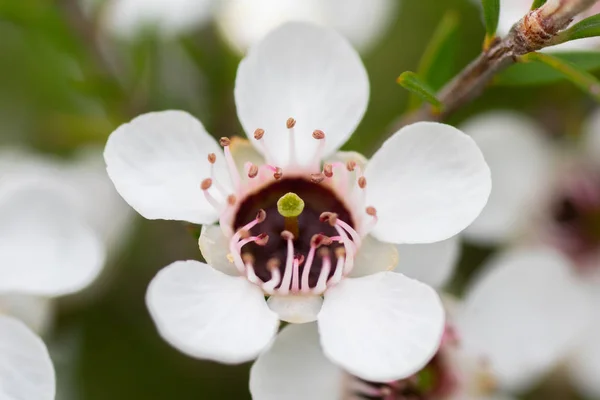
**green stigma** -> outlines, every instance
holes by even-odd
[[[277,207],[278,211],[283,217],[287,218],[291,218],[298,217],[302,212],[304,208],[304,202],[296,193],[290,192],[281,197],[277,202]]]

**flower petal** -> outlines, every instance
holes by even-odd
[[[53,400],[55,395],[55,375],[51,360],[46,347],[42,341],[21,322],[5,316],[0,316],[0,398],[4,400]]]
[[[320,348],[318,331],[315,322],[306,324],[291,324],[282,329],[271,348],[259,356],[250,371],[250,392],[254,400],[307,400],[329,400],[342,398],[342,381],[344,374],[340,368],[332,364],[325,356]]]
[[[435,291],[428,286],[397,273],[389,272],[381,272],[367,277],[346,279],[325,293],[325,300],[318,321],[323,349],[326,355],[334,362],[350,373],[368,381],[385,382],[405,378],[422,369],[435,354],[440,344],[444,328],[444,312],[441,301]]]
[[[455,269],[460,251],[460,241],[457,235],[453,237],[439,242],[428,244],[397,245],[399,260],[395,271],[402,273],[411,278],[416,279],[433,287],[440,288],[444,286],[452,276]]]
[[[235,98],[240,122],[253,143],[252,134],[258,127],[266,131],[263,139],[275,164],[285,168],[290,162],[289,146],[290,136],[286,131],[286,120],[292,116],[296,121],[294,138],[297,161],[303,165],[309,164],[315,156],[318,145],[311,132],[318,129],[326,133],[326,141],[323,156],[334,152],[348,139],[362,118],[367,106],[369,94],[369,83],[365,69],[358,55],[345,39],[333,30],[305,23],[296,22],[286,24],[273,31],[264,39],[250,49],[247,56],[239,65],[236,81]]]
[[[277,332],[279,321],[276,314],[268,308],[261,290],[242,277],[235,277],[228,276],[199,261],[178,261],[166,267],[158,273],[149,286],[146,299],[147,305],[160,333],[166,341],[181,351],[193,357],[208,359],[226,363],[239,363],[251,360],[269,345]]]
[[[600,319],[596,315],[594,323],[589,328],[581,341],[580,340],[579,346],[573,355],[569,360],[569,374],[572,380],[581,393],[590,398],[600,398],[600,382],[598,378],[600,375],[600,343],[598,339],[598,335],[600,331]]]
[[[270,309],[278,315],[279,319],[289,323],[300,324],[316,321],[318,313],[321,309],[323,302],[322,296],[295,296],[291,295],[281,296],[274,295],[269,298],[267,303]]]
[[[4,294],[0,296],[0,314],[4,314],[9,315],[23,322],[36,333],[40,335],[46,334],[51,326],[54,313],[54,304],[53,300],[49,298],[29,295],[17,294]]]
[[[147,219],[181,220],[201,224],[211,223],[216,220],[218,213],[209,203],[204,196],[200,186],[203,180],[210,177],[210,164],[207,159],[208,153],[216,153],[217,179],[224,185],[229,185],[226,172],[223,153],[217,143],[205,130],[201,123],[186,112],[178,111],[164,111],[144,114],[121,126],[109,136],[104,155],[108,173],[119,193],[135,210]]]
[[[389,271],[393,269],[398,264],[398,251],[395,245],[380,241],[369,235],[363,238],[361,246],[354,261],[354,267],[351,273],[350,277],[360,277],[373,274],[378,272]]]
[[[240,274],[235,265],[229,258],[229,240],[225,235],[219,225],[204,225],[202,228],[199,240],[199,245],[202,255],[208,265],[230,276],[239,276]]]
[[[522,390],[534,384],[535,380],[555,365],[571,347],[591,316],[591,300],[581,282],[573,275],[568,262],[559,253],[547,248],[514,249],[496,257],[484,268],[484,272],[467,291],[464,308],[457,313],[455,320],[464,347],[467,351],[487,358],[501,386],[510,390]]]
[[[36,181],[6,186],[0,198],[0,292],[13,292],[43,296],[58,296],[77,292],[92,282],[100,272],[104,263],[105,255],[104,247],[94,231],[86,225],[82,219],[72,208],[70,203],[57,188],[42,181]]]
[[[494,112],[475,117],[462,126],[463,131],[471,136],[483,153],[492,173],[493,188],[489,200],[481,214],[465,231],[466,237],[472,241],[488,244],[492,244],[505,241],[513,237],[529,223],[532,210],[539,204],[542,190],[547,187],[552,158],[551,148],[544,138],[544,132],[533,121],[522,115],[508,112]]]
[[[472,139],[452,126],[431,122],[419,122],[402,129],[385,142],[368,163],[365,174],[367,180],[366,197],[368,205],[377,208],[378,221],[372,232],[373,236],[384,241],[396,243],[428,243],[441,241],[457,234],[472,222],[484,207],[491,189],[490,173],[481,153]]]

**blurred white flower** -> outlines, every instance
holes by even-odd
[[[305,21],[331,27],[346,37],[360,51],[368,51],[386,31],[390,27],[400,2],[399,0],[229,0],[223,2],[217,13],[217,23],[224,36],[235,50],[243,54],[252,45],[260,40],[270,31],[283,23],[291,21]]]
[[[257,152],[244,141],[221,138],[224,153],[198,120],[183,112],[169,111],[145,114],[113,131],[104,150],[108,173],[122,197],[143,216],[150,219],[172,219],[212,225],[205,226],[199,244],[209,265],[194,261],[179,261],[163,269],[153,280],[147,294],[147,303],[161,335],[180,350],[192,356],[233,363],[251,360],[271,344],[281,320],[299,323],[318,320],[321,340],[328,358],[364,380],[387,380],[403,378],[422,368],[436,352],[444,327],[443,310],[436,292],[426,285],[389,270],[396,264],[396,247],[385,242],[404,244],[432,243],[449,238],[464,229],[481,212],[490,190],[489,171],[473,140],[451,126],[432,123],[414,124],[393,135],[364,167],[362,157],[334,153],[349,138],[365,112],[369,95],[368,76],[355,50],[334,30],[304,23],[289,23],[275,30],[253,48],[239,66],[234,94],[240,121]],[[277,203],[291,204],[295,214]]]
[[[498,35],[502,36],[506,35],[515,24],[529,12],[534,0],[500,0],[500,14],[498,28]],[[600,38],[586,38],[568,42],[555,46],[550,47],[547,49],[553,51],[560,50],[558,51],[597,50],[600,48]],[[575,18],[572,23],[576,23],[586,18],[600,13],[600,3],[597,3],[589,9]],[[477,6],[481,6],[481,0],[472,0]]]
[[[350,374],[327,359],[320,344],[317,324],[290,325],[284,328],[271,347],[259,356],[251,370],[250,389],[254,400],[275,400],[283,398],[291,400],[313,399],[320,400],[355,398],[458,400],[497,400],[510,398],[508,392],[521,390],[533,384],[540,375],[556,364],[557,356],[581,326],[582,317],[591,309],[573,309],[568,306],[585,302],[577,284],[556,257],[539,252],[515,253],[497,259],[490,263],[486,270],[468,290],[463,302],[446,297],[447,315],[447,328],[438,352],[424,368],[413,375],[401,380],[380,382],[364,380]],[[533,285],[536,274],[543,271],[548,275],[548,285]],[[517,257],[526,261],[525,265],[511,264],[510,259]],[[366,345],[372,338],[366,335],[361,342]],[[515,284],[513,275],[519,275],[521,284]],[[561,297],[556,295],[557,289],[564,290]],[[406,272],[401,263],[397,271]],[[530,263],[534,266],[532,271],[526,270]],[[435,270],[434,265],[429,265],[429,270]],[[525,275],[519,272],[525,266]],[[550,329],[554,335],[545,335]]]
[[[0,315],[0,398],[4,400],[55,400],[55,374],[49,354],[43,342],[21,322],[15,319]]]
[[[507,113],[496,113],[479,116],[461,127],[479,144],[492,171],[493,190],[488,203],[481,215],[465,232],[464,237],[473,241],[488,244],[512,244],[522,250],[502,256],[504,261],[497,269],[514,270],[512,274],[505,272],[507,280],[503,283],[499,282],[495,290],[513,291],[516,285],[528,284],[533,292],[545,286],[554,288],[553,301],[535,303],[541,316],[546,316],[547,320],[539,322],[536,335],[523,332],[522,340],[537,346],[544,340],[561,342],[553,346],[553,351],[546,350],[544,357],[552,357],[554,364],[577,346],[582,350],[571,359],[573,377],[585,393],[600,397],[600,386],[596,378],[600,373],[600,350],[596,342],[585,338],[576,342],[575,336],[585,328],[591,337],[597,337],[600,318],[590,312],[590,307],[598,304],[596,299],[600,294],[600,163],[600,113],[595,113],[587,124],[579,146],[565,151],[552,145],[542,130],[524,116]],[[573,314],[570,319],[559,320],[557,313],[566,310]],[[531,299],[523,298],[522,302],[532,303]],[[574,290],[581,295],[567,295]],[[572,332],[563,332],[568,327]]]

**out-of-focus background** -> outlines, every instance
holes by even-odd
[[[80,149],[103,145],[113,128],[146,111],[180,108],[198,117],[215,137],[244,135],[236,116],[233,95],[235,72],[249,35],[278,16],[260,0],[233,11],[223,11],[226,2],[188,1],[187,8],[210,8],[210,12],[187,10],[172,19],[185,21],[183,29],[172,21],[158,28],[134,22],[144,1],[123,0],[123,10],[114,13],[112,1],[38,0],[0,0],[0,146],[6,148],[15,146],[71,160]],[[108,265],[100,280],[85,292],[59,301],[56,321],[45,336],[52,350],[58,370],[59,400],[143,400],[248,399],[248,365],[230,366],[195,360],[177,352],[159,337],[143,302],[148,281],[164,266],[179,259],[202,259],[197,244],[197,228],[170,221],[146,221],[133,213],[126,230],[111,247]],[[371,81],[371,99],[367,114],[345,149],[356,150],[369,156],[390,133],[394,123],[409,108],[409,94],[395,82],[401,72],[418,69],[424,53],[442,19],[450,14],[459,20],[454,49],[442,61],[445,70],[455,74],[481,51],[484,30],[478,4],[467,0],[392,0],[393,7],[378,16],[363,15],[364,24],[381,24],[381,29],[369,43],[358,43]],[[470,116],[489,109],[515,109],[537,118],[549,136],[566,136],[577,131],[595,102],[570,83],[555,82],[536,86],[509,86],[493,83],[479,99],[451,117],[449,123],[459,124]],[[464,245],[459,271],[449,288],[457,295],[484,260],[496,249],[489,247]],[[531,399],[580,399],[558,370],[524,398]],[[320,23],[329,23],[351,11],[345,3],[339,0],[334,11],[320,15]],[[345,33],[368,29],[362,23],[350,22]],[[259,28],[242,25],[247,20],[257,19]],[[105,204],[97,199],[98,215],[102,215]],[[161,1],[147,0],[146,6],[152,8]],[[196,12],[204,16],[193,19]]]

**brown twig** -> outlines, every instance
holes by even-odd
[[[599,0],[549,0],[543,6],[530,12],[517,22],[505,38],[492,41],[479,57],[472,62],[450,82],[440,90],[437,97],[443,105],[443,109],[439,111],[434,110],[430,105],[426,105],[402,118],[394,127],[394,131],[404,126],[414,122],[427,120],[432,121],[441,121],[461,107],[478,96],[496,74],[517,61],[518,57],[541,49],[551,44],[552,39],[562,30],[568,26],[574,17],[595,4]]]

